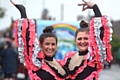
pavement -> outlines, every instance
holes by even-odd
[[[112,64],[110,69],[105,69],[100,73],[100,77],[99,80],[120,80],[120,66],[116,64],[117,65],[114,65]]]

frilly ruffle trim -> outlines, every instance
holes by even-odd
[[[88,58],[88,54],[86,54],[84,59],[85,61],[84,60],[83,65],[78,68],[76,67],[78,66],[74,67],[78,70],[75,71],[75,74],[67,76],[67,80],[69,78],[73,80],[75,79],[77,75],[83,71],[84,71],[84,69],[88,66],[95,67],[95,63],[97,63],[93,60],[95,59],[88,61],[87,56]],[[99,63],[99,67],[98,65],[96,66],[97,70],[92,72],[88,77],[87,76],[85,80],[89,80],[93,78],[94,77],[96,77],[97,80],[98,76],[102,69],[102,63]],[[65,63],[70,63],[66,61],[68,61],[68,59],[70,59],[74,54],[78,53],[75,51],[70,51],[72,52],[68,52],[65,57],[64,60],[66,62],[63,64],[67,65]]]
[[[14,34],[16,43],[18,47],[19,56],[20,60],[20,62],[24,63],[27,68],[33,70],[37,70],[41,67],[42,63],[43,62],[41,62],[37,59],[39,51],[40,51],[39,42],[37,38],[37,36],[35,30],[35,24],[33,20],[25,19],[27,18],[23,18],[18,20],[14,23]],[[44,58],[43,54],[42,52],[40,56],[43,58]]]
[[[98,78],[98,76],[101,71],[103,68],[103,64],[105,61],[110,62],[111,62],[113,58],[112,59],[111,49],[111,45],[109,44],[112,39],[112,31],[113,33],[111,26],[113,25],[110,22],[110,21],[107,16],[102,16],[104,17],[94,18],[90,21],[90,33],[89,31],[90,35],[89,47],[88,49],[90,54],[87,54],[84,60],[86,61],[83,62],[83,66],[80,66],[76,71],[74,75],[70,75],[66,78],[70,78],[74,80],[77,75],[83,71],[84,71],[85,67],[88,66],[95,67],[95,63],[96,65],[97,70],[92,72],[85,80],[89,80],[93,78],[94,76],[97,80]],[[67,60],[72,57],[75,53],[78,53],[76,52],[70,52],[65,56],[64,61],[65,63],[63,64],[67,63]],[[102,27],[103,29],[103,38],[101,39],[100,35],[102,31],[100,28]],[[89,60],[88,62],[87,59],[89,59]],[[89,55],[89,58],[88,57]]]
[[[93,18],[90,22],[90,33],[89,31],[90,35],[89,47],[89,51],[91,54],[91,56],[96,56],[96,60],[101,62],[103,63],[107,61],[107,62],[111,62],[111,61],[113,58],[111,52],[111,47],[110,42],[112,39],[112,35],[113,31],[112,28],[112,24],[110,22],[109,18],[106,16],[102,16],[104,17]],[[103,35],[102,40],[100,36],[100,35],[102,34]],[[100,29],[103,28],[103,30]]]
[[[43,66],[41,68],[47,72],[49,72],[53,77],[54,75],[55,80],[66,80],[63,78],[61,78],[55,75],[57,74],[44,62],[43,61]],[[37,76],[37,74],[32,72],[32,70],[29,70],[28,72],[30,76],[30,80],[41,80],[40,77]]]
[[[26,67],[28,70],[29,75],[31,80],[41,80],[40,77],[38,77],[36,73],[33,73],[33,71],[38,71],[36,70],[42,69],[48,72],[52,75],[53,75],[56,80],[65,80],[60,78],[56,75],[56,74],[44,61],[44,54],[41,50],[40,52],[39,42],[37,38],[37,35],[35,29],[35,24],[33,20],[30,20],[26,18],[21,18],[23,19],[20,19],[16,21],[15,20],[14,27],[14,35],[16,43],[18,47],[19,57],[21,61],[21,63],[23,63]]]

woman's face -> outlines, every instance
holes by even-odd
[[[42,49],[45,55],[51,57],[55,54],[57,46],[56,39],[53,37],[48,37],[46,38],[45,38],[42,45],[41,46]]]
[[[87,32],[78,32],[76,39],[75,39],[77,47],[78,47],[79,51],[84,52],[84,51],[88,50],[88,43],[89,45],[88,41],[89,35]]]

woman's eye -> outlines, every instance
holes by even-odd
[[[46,43],[46,45],[49,45],[49,43]]]
[[[88,40],[88,37],[84,37],[82,38],[78,38],[78,40],[83,40],[81,39],[85,40]]]
[[[52,43],[53,47],[55,44],[56,43]]]
[[[82,38],[78,38],[78,40],[82,40]]]
[[[84,40],[88,40],[87,36],[86,38],[85,36]]]

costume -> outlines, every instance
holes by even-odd
[[[35,28],[35,24],[34,20],[32,20],[28,19],[26,15],[24,6],[20,5],[16,5],[16,7],[20,10],[21,14],[21,19],[17,20],[14,24],[15,38],[18,48],[19,54],[20,62],[24,63],[24,64],[28,70],[28,75],[29,73],[30,80],[65,80],[65,78],[67,75],[67,71],[62,65],[63,62],[59,61],[58,61],[52,57],[48,57],[44,55],[44,54],[41,50],[39,46],[39,41],[38,41],[36,32]]]
[[[102,69],[103,67],[103,63],[106,62],[110,62],[112,59],[111,51],[111,47],[109,43],[111,39],[112,30],[111,29],[111,25],[108,18],[106,17],[108,16],[102,16],[99,9],[96,4],[93,6],[94,14],[95,12],[95,16],[90,22],[90,28],[89,35],[90,33],[89,45],[88,50],[84,52],[76,51],[78,52],[74,51],[71,51],[67,53],[64,59],[64,60],[66,64],[64,65],[68,68],[69,72],[69,76],[66,78],[69,80],[89,80],[93,79],[94,80],[98,80],[99,74],[99,73]]]

